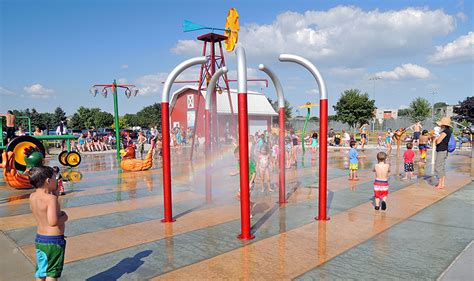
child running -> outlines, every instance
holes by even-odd
[[[373,170],[375,173],[374,191],[375,203],[375,210],[380,210],[378,209],[386,210],[387,206],[386,202],[387,200],[389,186],[388,181],[389,174],[390,172],[390,168],[389,164],[385,163],[386,157],[387,159],[387,154],[383,152],[378,152],[377,155],[378,164],[376,164]]]
[[[356,143],[355,141],[351,141],[350,143],[349,158],[349,170],[350,168],[349,180],[359,181],[357,180],[359,180],[357,176],[358,164],[359,160],[358,159],[358,153],[356,147]]]
[[[420,156],[420,160],[422,163],[426,163],[427,146],[429,139],[428,131],[423,129],[422,134],[419,139],[419,146]]]
[[[404,165],[405,177],[401,179],[404,179],[402,180],[409,179],[411,180],[414,175],[414,160],[415,154],[412,149],[413,145],[411,142],[408,142],[406,146],[407,146],[407,150],[405,151],[403,156],[404,158]]]
[[[255,193],[254,191],[255,187],[255,182],[256,174],[255,163],[249,158],[249,187],[250,209],[250,218],[253,218],[252,211],[255,205],[255,197],[254,199]],[[234,155],[237,161],[240,163],[240,160],[239,147],[237,146],[234,151]],[[240,172],[240,165],[238,165],[238,169],[234,172],[229,173],[230,176],[234,176],[239,174]],[[240,190],[238,190],[236,196],[239,201],[240,201]]]
[[[37,233],[35,241],[36,247],[36,270],[35,277],[41,280],[57,280],[61,275],[63,268],[66,243],[64,235],[65,227],[65,223],[68,219],[67,214],[60,209],[58,198],[54,193],[57,188],[57,180],[53,168],[46,166],[32,168],[29,172],[29,179],[31,184],[36,190],[29,196],[30,206],[37,223]]]

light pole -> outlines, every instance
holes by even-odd
[[[91,87],[90,92],[94,97],[98,94],[98,87],[103,87],[101,93],[106,99],[108,92],[109,87],[111,89],[114,101],[114,106],[115,128],[116,141],[117,155],[117,160],[119,161],[121,160],[120,155],[120,133],[118,109],[118,105],[117,88],[124,88],[125,90],[124,94],[128,98],[130,98],[132,94],[135,96],[138,94],[138,90],[135,85],[129,84],[117,84],[115,79],[112,84],[96,84]]]
[[[376,76],[369,78],[369,81],[373,81],[373,98],[375,102],[375,84],[376,80],[380,80],[383,78]],[[375,117],[373,120],[372,127],[372,131],[376,130],[375,129]]]
[[[434,91],[427,94],[431,94],[432,96],[432,122],[434,122],[434,109],[435,111],[434,104],[434,98],[435,94],[436,94],[438,93]]]

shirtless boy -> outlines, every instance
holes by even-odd
[[[53,168],[46,166],[32,168],[29,172],[29,181],[36,190],[30,196],[30,207],[37,223],[37,233],[35,241],[36,249],[36,270],[35,277],[39,280],[57,280],[61,275],[63,268],[66,242],[64,237],[65,223],[68,219],[67,213],[61,211],[57,196],[53,193],[57,190],[57,176],[54,172]]]
[[[377,155],[378,164],[376,164],[373,170],[375,173],[374,191],[375,201],[375,210],[380,210],[378,209],[386,210],[387,207],[386,202],[388,194],[389,185],[388,184],[388,179],[390,171],[390,165],[385,162],[387,155],[383,152],[379,152]]]
[[[0,115],[6,117],[6,125],[7,143],[11,141],[15,136],[15,124],[16,118],[12,111],[8,109],[7,114],[4,114]]]

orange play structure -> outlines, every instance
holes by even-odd
[[[151,168],[153,164],[153,153],[154,149],[153,148],[149,150],[144,160],[139,159],[135,159],[135,151],[134,147],[129,146],[125,151],[122,157],[121,166],[122,169],[126,171],[142,171],[147,170]]]
[[[14,153],[10,151],[4,151],[2,154],[2,163],[0,164],[0,168],[3,168],[4,179],[8,184],[10,186],[17,189],[27,189],[32,188],[31,184],[30,184],[28,176],[21,173],[15,168],[15,160]]]

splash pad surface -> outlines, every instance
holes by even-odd
[[[67,195],[60,198],[61,205],[70,217],[65,227],[68,241],[63,279],[68,280],[82,279],[103,280],[108,278],[137,279],[164,278],[189,279],[230,278],[318,278],[322,277],[343,278],[368,278],[379,264],[391,276],[410,278],[437,278],[474,237],[474,227],[471,220],[465,220],[466,211],[472,210],[471,158],[469,152],[457,152],[448,158],[447,167],[449,184],[447,190],[435,191],[423,177],[409,181],[402,181],[398,175],[403,171],[403,160],[392,155],[392,174],[387,212],[374,211],[371,204],[373,175],[371,171],[375,162],[375,150],[362,151],[358,182],[347,182],[348,170],[347,150],[328,151],[328,213],[331,219],[327,222],[318,222],[313,219],[317,211],[317,161],[311,162],[311,153],[306,153],[303,164],[300,154],[297,168],[287,169],[287,191],[288,203],[281,207],[277,203],[279,194],[257,191],[251,231],[257,237],[248,243],[235,239],[240,223],[239,203],[234,196],[239,186],[238,177],[227,176],[238,167],[230,147],[224,147],[219,155],[213,158],[212,203],[206,202],[204,156],[201,150],[192,164],[188,161],[186,148],[180,154],[172,151],[172,165],[174,213],[177,222],[164,224],[160,222],[163,212],[161,167],[156,160],[152,170],[140,172],[120,172],[112,154],[84,155],[83,163],[74,170],[82,173],[82,181],[66,184]],[[28,207],[28,191],[11,190],[0,178],[0,229],[16,249],[21,250],[26,264],[33,268],[34,248],[35,222]],[[416,172],[429,177],[432,169],[430,165]],[[278,175],[274,170],[271,177],[276,191]],[[2,252],[2,260],[10,258],[10,252]],[[433,244],[433,239],[440,236],[452,239],[439,239]],[[413,270],[399,270],[409,264]],[[58,165],[52,159],[47,165]],[[260,190],[259,180],[255,187]]]

